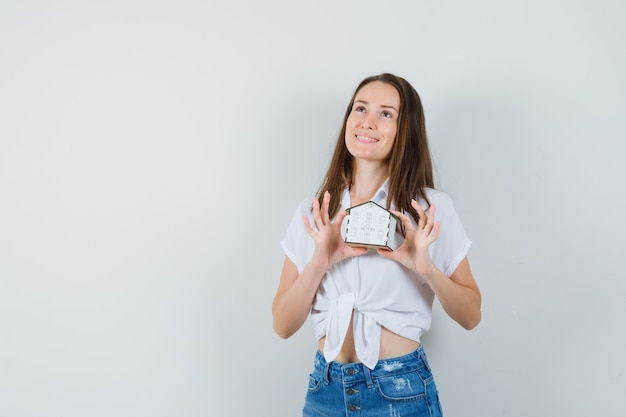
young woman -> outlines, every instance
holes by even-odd
[[[360,83],[351,99],[328,171],[316,197],[300,204],[281,244],[286,255],[277,292],[273,303],[274,329],[280,337],[288,338],[299,329],[310,314],[314,322],[319,349],[316,355],[302,416],[440,416],[441,411],[436,388],[426,356],[420,342],[420,336],[430,328],[433,302],[435,295],[449,316],[468,330],[479,324],[481,297],[467,259],[470,243],[448,195],[434,189],[431,158],[426,133],[423,110],[418,93],[406,80],[390,73],[366,78]],[[345,231],[346,209],[371,200],[391,211],[401,220],[404,242],[394,251],[347,246],[341,232]]]

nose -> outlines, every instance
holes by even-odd
[[[374,115],[370,113],[366,115],[365,115],[362,120],[361,127],[365,129],[374,129],[375,125]]]

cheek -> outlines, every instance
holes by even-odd
[[[358,122],[358,117],[352,114],[351,114],[346,121],[346,126],[347,130],[354,127]]]
[[[395,140],[397,133],[397,128],[394,126],[389,126],[385,133],[388,140],[391,141],[395,141]]]
[[[357,118],[351,117],[346,121],[345,128],[345,137],[346,139],[351,138],[353,134],[355,129],[359,127],[359,122]]]

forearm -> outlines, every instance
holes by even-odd
[[[277,294],[272,305],[273,319],[273,326],[276,333],[283,338],[288,338],[294,334],[303,324],[306,320],[310,312],[312,304],[320,284],[326,273],[326,268],[317,266],[313,264],[308,264],[287,289],[281,293]]]
[[[436,269],[435,271],[422,275],[426,280],[444,309],[449,316],[463,327],[468,330],[472,329],[477,326],[481,319],[481,297],[479,289],[473,285],[464,285],[444,275],[440,270]]]

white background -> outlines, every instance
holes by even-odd
[[[626,414],[624,273],[626,109],[626,3],[619,1],[288,1],[17,1],[1,0],[0,11],[0,416],[299,416],[316,345],[310,322],[286,342],[272,332],[271,304],[283,259],[279,243],[298,201],[313,194],[324,174],[346,105],[357,83],[366,76],[387,71],[406,77],[422,95],[440,188],[450,194],[473,242],[469,258],[483,294],[483,320],[477,329],[467,333],[435,306],[434,329],[422,340],[432,362],[446,416],[622,416]]]

